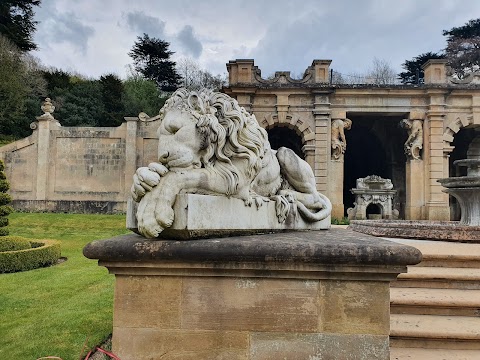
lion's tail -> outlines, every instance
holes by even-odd
[[[324,201],[325,205],[322,209],[317,212],[313,212],[309,209],[302,203],[298,201],[296,202],[298,211],[302,217],[306,220],[310,222],[320,221],[326,219],[331,213],[332,209],[332,205],[329,199],[325,195],[318,193],[322,200]]]

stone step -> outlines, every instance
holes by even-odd
[[[408,268],[408,273],[404,273],[399,275],[396,281],[391,283],[391,287],[435,288],[480,290],[480,269],[470,268],[451,268],[431,267],[413,266]]]
[[[480,268],[480,244],[455,243],[442,241],[438,241],[416,240],[404,239],[384,238],[399,243],[416,247],[418,249],[422,252],[423,258],[422,262],[416,266],[424,267],[428,266],[435,267],[477,268]]]
[[[476,360],[480,359],[480,350],[456,350],[434,349],[410,348],[390,348],[390,360]]]
[[[398,314],[437,315],[464,316],[480,316],[480,290],[441,289],[429,288],[391,288],[390,294],[391,300],[391,314]]]
[[[480,318],[464,316],[413,315],[401,314],[391,314],[390,344],[391,348],[412,348],[439,349],[462,350],[480,350]]]

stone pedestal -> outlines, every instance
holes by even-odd
[[[123,360],[180,359],[297,359],[389,359],[389,282],[406,269],[406,265],[418,263],[422,256],[415,248],[340,229],[183,241],[166,240],[152,241],[133,234],[90,243],[84,249],[85,256],[94,259],[116,276],[114,308],[113,351]]]

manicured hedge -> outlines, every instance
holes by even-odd
[[[3,236],[5,237],[0,237],[0,252],[10,251],[14,251],[28,249],[32,247],[29,239],[23,237],[15,236]]]
[[[0,252],[0,273],[6,273],[30,270],[54,264],[61,257],[60,242],[53,240],[29,240],[32,248],[28,249],[13,251]]]

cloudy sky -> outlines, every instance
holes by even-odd
[[[480,1],[466,0],[240,0],[77,0],[42,0],[41,8],[36,8],[37,29],[34,39],[40,49],[34,53],[45,65],[77,72],[92,77],[113,72],[125,78],[128,66],[132,61],[128,54],[137,37],[144,33],[169,42],[171,50],[175,52],[174,60],[184,57],[192,58],[204,68],[215,74],[226,73],[225,64],[230,60],[241,58],[253,58],[265,78],[278,70],[289,71],[298,77],[316,59],[331,59],[333,69],[343,74],[363,74],[370,68],[375,58],[387,61],[396,72],[400,72],[404,61],[425,52],[439,51],[445,47],[445,38],[441,31],[465,24],[468,20],[480,17]]]

